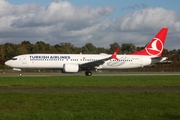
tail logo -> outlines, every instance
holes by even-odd
[[[157,38],[153,38],[155,39],[149,44],[151,45],[148,45],[145,49],[148,54],[152,56],[154,55],[157,56],[161,54],[163,50],[163,44],[161,40]]]

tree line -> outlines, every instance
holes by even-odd
[[[62,54],[80,54],[78,53],[87,54],[96,54],[103,53],[112,54],[117,47],[120,46],[121,50],[120,48],[119,54],[127,54],[141,50],[146,46],[138,47],[131,43],[123,43],[120,45],[116,42],[113,43],[109,45],[109,48],[99,47],[94,46],[92,43],[87,43],[83,46],[81,47],[77,47],[72,44],[68,42],[63,42],[58,44],[52,45],[42,42],[44,41],[39,41],[34,44],[33,44],[28,41],[22,41],[20,44],[6,43],[2,45],[0,45],[0,65],[4,65],[4,63],[5,61],[10,59],[15,56],[23,54],[45,53]],[[180,50],[175,50],[177,49],[172,50],[164,49],[163,52],[163,56],[167,56],[169,61],[170,60],[173,61],[176,65],[176,67],[179,66],[180,56]]]

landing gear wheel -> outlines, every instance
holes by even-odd
[[[22,75],[20,72],[19,76],[21,77]]]
[[[88,71],[86,71],[85,74],[87,76],[91,76],[92,74],[92,72]]]

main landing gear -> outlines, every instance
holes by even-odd
[[[92,74],[92,72],[90,71],[86,71],[85,74],[87,76],[91,76]]]

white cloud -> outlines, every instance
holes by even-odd
[[[148,41],[148,37],[149,39],[151,38],[163,27],[168,27],[169,29],[169,31],[168,36],[173,32],[176,32],[176,35],[175,33],[173,37],[172,35],[171,39],[167,39],[167,41],[165,47],[171,49],[178,44],[180,44],[180,42],[178,42],[178,35],[177,33],[180,32],[180,21],[179,17],[174,10],[167,10],[163,8],[147,8],[149,9],[144,9],[139,11],[135,11],[134,13],[126,15],[120,18],[119,22],[121,23],[120,25],[120,29],[123,31],[128,31],[126,36],[128,36],[133,33],[129,32],[132,31],[136,34],[136,35],[132,37],[132,40],[135,39],[134,43],[141,45],[140,42],[146,41],[147,43]],[[174,44],[172,47],[172,42]],[[166,38],[170,38],[170,37],[168,37]],[[129,37],[128,41],[130,39]],[[171,46],[169,46],[170,44]],[[142,39],[143,38],[145,39]]]
[[[177,14],[172,10],[166,10],[162,8],[147,8],[149,9],[145,9],[138,11],[137,11],[131,14],[125,15],[125,16],[121,18],[120,22],[122,22],[121,25],[121,29],[124,30],[134,30],[148,28],[146,27],[153,29],[158,29],[162,27],[170,27],[175,25],[178,21],[179,23]]]
[[[178,46],[176,45],[180,43],[180,41],[178,41],[180,29],[180,22],[179,17],[175,11],[171,10],[167,10],[163,8],[148,8],[133,12],[133,13],[121,16],[117,19],[110,19],[103,17],[111,14],[114,9],[112,6],[105,6],[93,8],[89,7],[90,6],[77,7],[67,1],[52,2],[47,6],[45,7],[34,4],[24,4],[16,6],[9,3],[5,0],[0,0],[0,43],[2,44],[6,42],[19,43],[24,40],[28,40],[32,43],[39,41],[43,41],[52,45],[57,44],[61,42],[70,42],[76,46],[80,46],[84,45],[89,42],[93,43],[95,46],[102,47],[107,47],[114,42],[118,42],[119,44],[126,43],[133,43],[136,45],[144,45],[163,27],[169,27],[169,33],[167,42],[165,47],[171,49]]]

